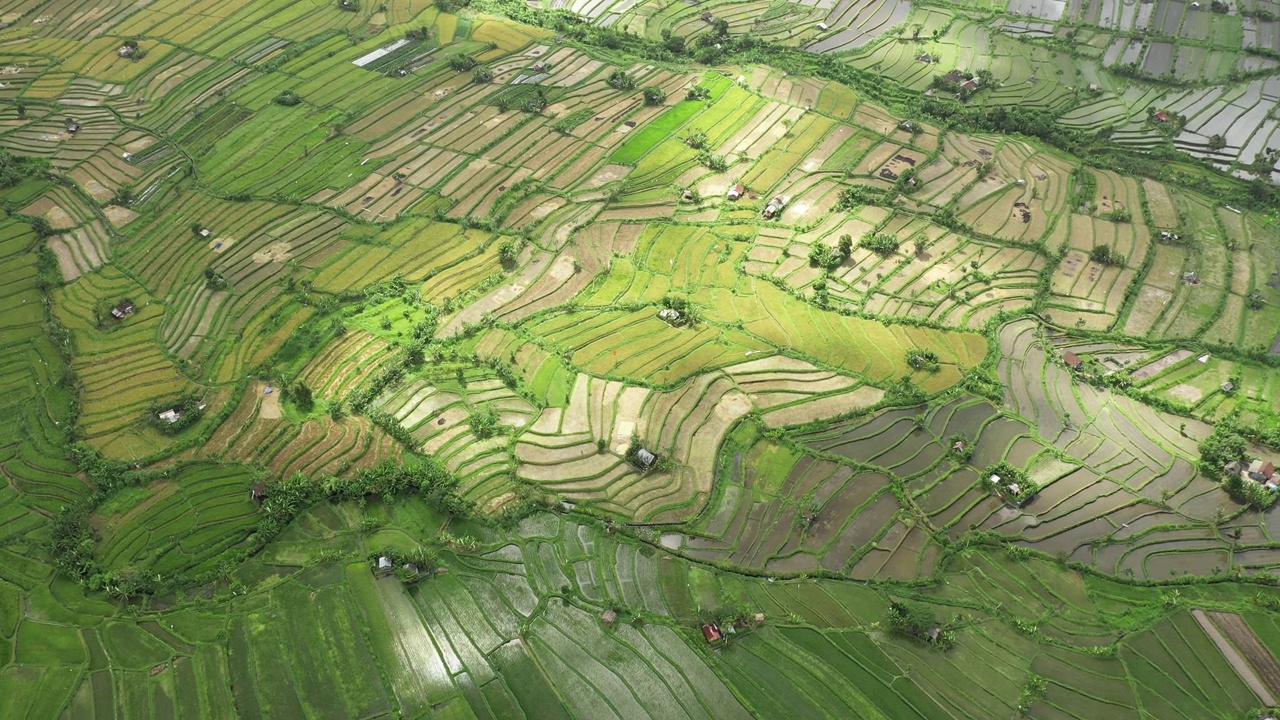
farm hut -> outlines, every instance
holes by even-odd
[[[1254,480],[1261,482],[1267,482],[1273,479],[1275,475],[1275,468],[1273,463],[1269,461],[1265,461],[1259,460],[1253,460],[1248,469],[1249,477]]]
[[[133,157],[133,153],[127,152],[122,153],[122,158],[127,162],[131,161]]]
[[[952,449],[961,452],[965,451],[967,447],[966,442],[962,440],[958,440],[953,444]]]
[[[1227,393],[1232,393],[1235,389],[1234,383],[1227,381],[1222,384],[1221,387],[1222,392]]]
[[[708,643],[713,643],[723,638],[723,633],[717,623],[707,623],[702,626],[702,630]]]
[[[1002,479],[998,474],[992,474],[989,479],[990,484],[998,485],[1001,483]]]
[[[964,90],[970,91],[974,91],[978,88],[979,84],[976,78],[971,78],[963,83],[961,86]]]
[[[158,413],[158,418],[171,424],[176,423],[181,417],[181,413],[176,409],[172,408]]]
[[[1154,113],[1153,118],[1156,122],[1168,122],[1170,119],[1170,115],[1165,111],[1161,110]]]
[[[66,123],[66,129],[68,133],[74,134],[78,132],[81,128],[80,124],[74,120],[68,119]]]
[[[391,572],[394,568],[394,563],[389,557],[385,556],[378,557],[377,567],[379,571],[386,572]]]
[[[132,58],[136,52],[136,47],[128,45],[123,45],[118,50],[118,56],[122,58]]]
[[[786,199],[782,196],[777,196],[767,204],[762,213],[766,219],[771,219],[777,216],[786,206]]]
[[[1243,471],[1244,467],[1240,461],[1231,461],[1224,466],[1223,471],[1226,476],[1230,477],[1239,475]]]
[[[635,453],[635,464],[641,469],[647,469],[653,465],[656,460],[656,456],[651,452],[646,449],[642,448]]]
[[[1211,356],[1210,354],[1206,353],[1197,358],[1197,362],[1204,364],[1208,362]]]
[[[926,53],[923,53],[916,58],[920,63],[931,64],[934,62],[934,58],[930,54]]]
[[[618,613],[613,609],[607,609],[601,616],[601,620],[606,627],[612,627],[616,622],[618,618]]]
[[[945,75],[944,78],[948,83],[959,84],[965,81],[964,75],[959,70],[953,70]]]
[[[681,314],[676,310],[672,308],[665,308],[658,313],[658,317],[664,320],[671,322],[677,321],[681,318]]]
[[[211,235],[211,231],[206,228],[201,228],[198,233],[200,237],[205,238],[209,238]]]
[[[745,186],[739,183],[731,186],[727,193],[727,198],[732,201],[735,201],[739,199],[745,194],[746,190]]]
[[[1182,280],[1190,284],[1198,284],[1200,280],[1197,273],[1193,271],[1189,271],[1182,275]]]
[[[268,495],[266,483],[260,482],[251,487],[251,499],[260,506]]]
[[[1070,369],[1079,369],[1084,365],[1083,360],[1076,354],[1072,351],[1067,350],[1063,355],[1063,361]]]
[[[824,32],[829,30],[829,25],[824,22],[817,23],[817,27],[820,31]]]
[[[124,299],[121,303],[111,309],[111,315],[117,319],[123,319],[134,313],[136,308],[133,302],[128,299]]]
[[[702,20],[707,23],[714,23],[715,19],[714,15],[710,12],[705,12],[701,17]]]

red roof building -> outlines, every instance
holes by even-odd
[[[1170,116],[1167,112],[1162,110],[1155,113],[1153,117],[1156,121],[1161,122],[1166,122],[1170,120]]]
[[[1066,351],[1063,355],[1063,362],[1069,367],[1073,369],[1079,369],[1083,364],[1083,360],[1072,351]]]
[[[702,630],[706,639],[710,644],[723,638],[723,634],[717,623],[709,623],[702,626]]]

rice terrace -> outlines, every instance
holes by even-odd
[[[0,668],[0,718],[814,719],[1274,720],[1280,716],[1280,18],[1276,0],[0,0]]]

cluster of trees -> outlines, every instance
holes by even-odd
[[[510,269],[516,265],[520,252],[523,247],[523,240],[518,238],[503,240],[498,247],[499,258],[501,263],[505,268]]]
[[[899,635],[924,642],[944,650],[954,646],[955,638],[954,632],[943,626],[937,619],[932,609],[919,603],[899,601],[890,602],[883,624],[891,631]]]
[[[507,429],[501,422],[499,417],[492,405],[486,404],[471,411],[468,418],[468,423],[472,432],[477,438],[482,440],[491,438],[497,435],[504,434]]]
[[[672,325],[681,326],[692,324],[697,320],[697,315],[696,310],[687,297],[678,295],[666,295],[662,300],[662,304],[665,309],[673,310],[679,313],[679,318],[671,322]]]
[[[192,393],[185,393],[175,401],[166,403],[160,402],[152,403],[149,408],[147,418],[149,424],[162,433],[168,435],[175,435],[195,424],[203,415],[200,399]],[[160,413],[168,410],[173,410],[178,413],[178,419],[173,423],[159,417]]]
[[[862,185],[853,185],[843,189],[839,195],[838,206],[840,210],[849,211],[865,205],[874,204],[881,195],[873,188]]]
[[[984,469],[980,476],[983,482],[1004,500],[1014,505],[1022,505],[1038,493],[1039,485],[1033,480],[1021,469],[1005,461],[1001,461]]]
[[[845,234],[840,236],[837,246],[832,246],[818,243],[810,250],[809,261],[811,266],[829,270],[839,267],[851,254],[853,246],[852,236]]]
[[[295,106],[301,103],[301,98],[296,92],[290,91],[283,91],[272,100],[277,104],[285,107]]]
[[[47,172],[50,167],[49,161],[45,159],[21,156],[15,155],[7,150],[0,149],[0,189],[12,187],[26,179]]]
[[[229,282],[224,275],[210,266],[205,269],[204,274],[207,287],[212,290],[226,290],[229,286]]]
[[[1093,247],[1090,253],[1090,259],[1094,262],[1104,265],[1123,265],[1126,261],[1126,256],[1115,252],[1109,244],[1101,244]]]
[[[631,90],[636,87],[636,80],[624,71],[618,70],[611,73],[607,79],[607,84],[617,90],[624,91]]]
[[[1227,420],[1217,424],[1213,432],[1198,445],[1202,470],[1209,474],[1223,478],[1223,486],[1232,497],[1239,501],[1263,510],[1271,507],[1276,503],[1277,493],[1270,490],[1263,484],[1246,478],[1240,473],[1224,473],[1224,466],[1235,461],[1247,465],[1253,458],[1249,451],[1249,443],[1242,431],[1234,422]]]
[[[723,172],[727,170],[729,165],[725,158],[706,151],[698,153],[697,160],[698,162],[714,172]]]
[[[866,234],[859,240],[859,246],[883,256],[887,256],[892,255],[897,252],[900,246],[900,242],[897,237],[891,234],[883,233]]]
[[[915,370],[921,370],[935,373],[940,371],[941,367],[940,359],[937,353],[928,349],[917,349],[908,353],[907,360],[908,365]]]
[[[450,57],[448,62],[451,69],[458,72],[465,72],[474,69],[478,63],[476,59],[469,55],[460,53]]]

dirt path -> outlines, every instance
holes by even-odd
[[[1251,666],[1222,634],[1214,623],[1207,617],[1203,611],[1198,609],[1191,611],[1194,617],[1244,681],[1257,695],[1265,706],[1271,707],[1276,705],[1275,699],[1259,678]]]

